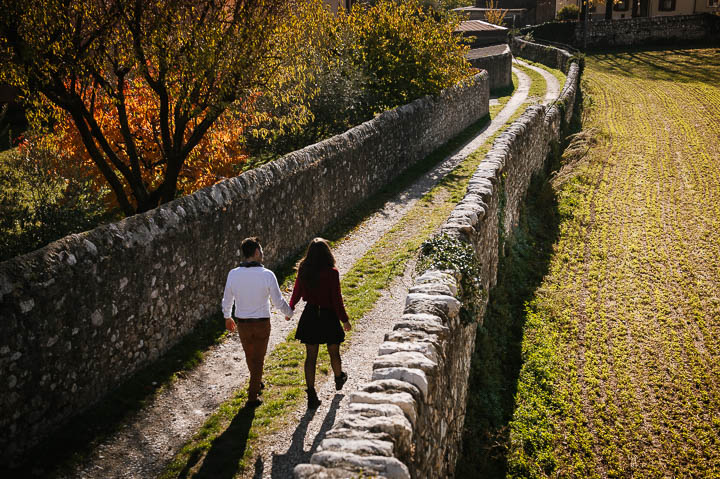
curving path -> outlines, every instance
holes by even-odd
[[[86,462],[62,477],[96,478],[155,478],[168,462],[213,412],[249,379],[243,352],[238,338],[232,334],[223,342],[207,351],[201,364],[161,392],[144,408],[128,420],[118,431],[96,447]],[[343,274],[415,204],[432,187],[506,123],[513,113],[527,101],[531,79],[520,70],[513,68],[520,84],[502,111],[477,135],[364,221],[334,248],[339,271]],[[254,458],[255,470],[247,472],[253,477],[290,477],[295,464],[307,460],[334,422],[337,411],[344,403],[345,394],[335,394],[331,380],[324,383],[318,381],[317,388],[323,403],[314,413],[307,413],[304,407],[294,412],[290,421],[291,427],[263,440]],[[375,308],[357,323],[350,346],[343,352],[344,366],[350,378],[342,391],[346,394],[370,379],[372,361],[385,334],[390,327],[386,319],[402,314],[405,292],[410,282],[408,267],[404,277],[396,279],[379,300]],[[297,321],[286,322],[281,315],[274,313],[271,319],[272,327],[269,350],[285,340]],[[560,87],[553,90],[556,98]]]
[[[542,68],[530,64],[516,58],[514,58],[513,62],[526,68],[528,68],[542,75],[546,83],[546,93],[541,103],[545,105],[553,102],[558,98],[562,88],[562,86],[556,76]]]

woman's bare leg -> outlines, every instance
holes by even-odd
[[[331,366],[336,378],[342,373],[342,366],[340,352],[340,344],[328,344],[327,347],[330,358]]]
[[[306,356],[304,365],[304,369],[306,384],[308,389],[314,389],[316,364],[319,348],[319,344],[306,344]]]

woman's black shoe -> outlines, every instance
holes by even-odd
[[[316,409],[321,403],[321,402],[318,397],[314,388],[309,388],[305,391],[307,391],[308,399],[308,409]]]
[[[343,371],[339,376],[335,376],[335,386],[336,390],[341,390],[348,378],[347,374]]]

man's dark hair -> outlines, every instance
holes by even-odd
[[[251,237],[245,238],[242,242],[241,247],[243,254],[245,258],[249,258],[254,255],[256,250],[261,246],[258,237]]]

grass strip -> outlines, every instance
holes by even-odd
[[[304,396],[304,377],[302,369],[305,352],[304,346],[295,340],[293,331],[284,343],[279,344],[268,356],[265,363],[264,382],[268,385],[261,406],[253,410],[242,409],[246,391],[240,391],[212,416],[195,436],[176,456],[160,478],[235,476],[246,470],[259,439],[279,430],[287,421],[288,413],[298,407]],[[347,312],[353,324],[373,308],[377,300],[393,279],[404,272],[405,266],[425,239],[441,224],[464,195],[468,182],[501,130],[500,130],[479,149],[469,156],[429,192],[346,273],[341,282]],[[365,218],[395,194],[413,182],[400,179],[404,187],[393,185],[388,191],[382,201],[375,199],[363,204],[357,216]],[[248,430],[240,429],[233,440],[234,454],[220,454],[218,449],[227,442],[228,423],[245,423]],[[332,229],[328,236],[336,241],[358,225],[359,220],[346,220]],[[321,374],[329,374],[329,359],[323,347],[318,359],[318,369]],[[425,160],[434,165],[457,146],[454,141],[452,146],[446,147]],[[286,286],[294,282],[294,272],[284,272],[282,282]],[[513,122],[522,112],[520,108],[507,123]],[[543,80],[536,72],[533,81]],[[503,105],[509,100],[508,96],[500,99]],[[352,337],[352,331],[346,337],[348,343]]]
[[[561,70],[549,67],[541,63],[530,60],[523,58],[522,61],[530,65],[541,68],[555,76],[559,83],[561,90],[564,85],[566,81],[567,77]]]

